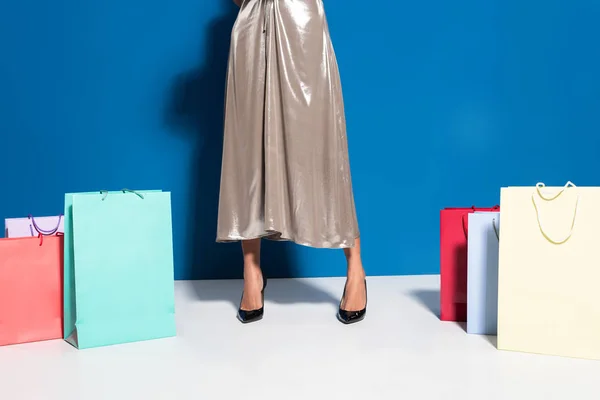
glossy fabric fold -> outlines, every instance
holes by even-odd
[[[217,237],[219,242],[235,241],[263,237],[278,240],[289,240],[312,247],[336,248],[351,247],[359,234],[351,183],[343,99],[338,68],[321,0],[245,0],[242,6],[232,32],[226,94],[223,159]]]

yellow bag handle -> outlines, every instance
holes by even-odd
[[[536,216],[539,229],[542,234],[550,243],[558,245],[566,243],[571,237],[573,233],[578,208],[579,200],[580,196],[577,194],[575,207],[573,217],[568,235],[564,239],[560,240],[555,240],[549,237],[549,236],[545,231],[541,223],[539,210],[536,203],[535,198],[536,193],[542,200],[550,202],[555,200],[563,194],[567,190],[571,188],[575,189],[576,187],[572,182],[568,181],[562,189],[555,195],[550,197],[546,196],[542,193],[542,189],[545,188],[544,183],[536,183],[536,191],[532,195],[532,202],[534,207],[536,211]]]

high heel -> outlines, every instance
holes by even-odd
[[[349,311],[342,309],[342,304],[344,303],[346,292],[346,287],[344,287],[343,295],[341,299],[339,308],[337,316],[339,321],[345,324],[349,324],[356,323],[361,321],[365,318],[366,314],[367,302],[367,283],[365,278],[364,285],[365,283],[365,306],[362,310],[356,311]]]
[[[237,317],[239,321],[245,324],[258,321],[262,319],[264,314],[264,292],[267,285],[267,278],[263,276],[263,287],[261,292],[262,298],[262,307],[258,309],[254,310],[242,310],[243,292],[242,294],[242,298],[240,301],[240,305],[238,309]]]

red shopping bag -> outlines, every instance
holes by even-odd
[[[441,277],[440,298],[440,319],[444,321],[450,321],[465,322],[467,318],[467,248],[468,226],[468,214],[475,212],[490,211],[498,211],[500,207],[496,206],[491,208],[446,208],[440,211],[440,273]]]
[[[63,236],[47,236],[36,238],[24,238],[0,239],[0,346],[13,344],[62,338],[62,284]]]

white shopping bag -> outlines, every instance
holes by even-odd
[[[467,333],[474,334],[497,335],[498,281],[499,224],[500,212],[477,213],[469,214],[468,220],[469,232],[468,242],[467,301]]]
[[[577,187],[569,182],[564,188],[549,188],[540,183],[535,187],[510,187],[501,189],[501,212],[499,259],[498,349],[592,359],[600,359],[600,187]]]
[[[63,218],[61,214],[60,216],[48,217],[37,217],[29,216],[25,218],[13,218],[5,219],[5,237],[10,238],[35,237],[41,234],[44,235],[64,234]]]

